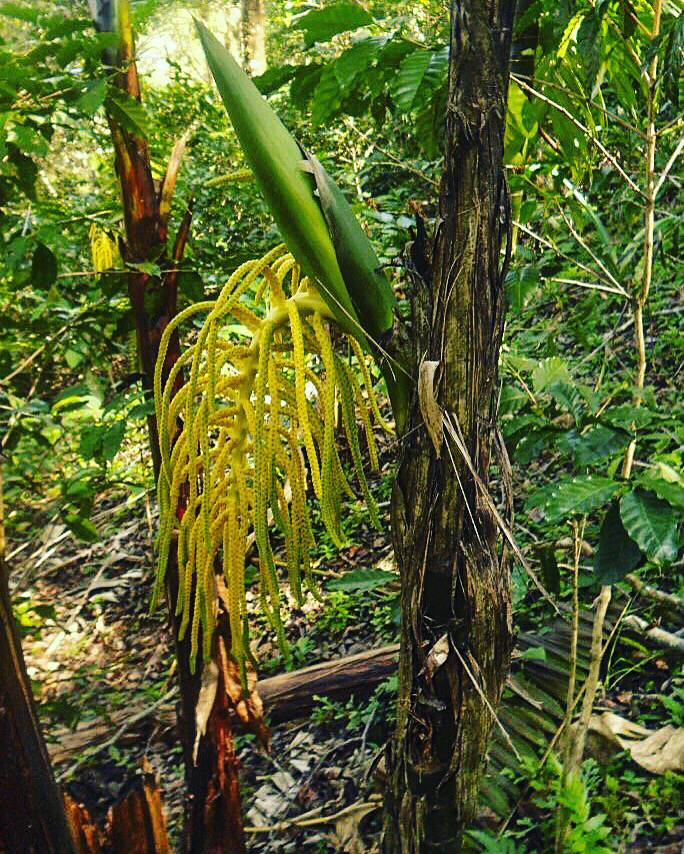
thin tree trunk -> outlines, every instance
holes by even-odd
[[[514,0],[452,0],[450,72],[445,169],[433,247],[413,245],[417,277],[413,299],[414,362],[419,389],[404,436],[392,505],[394,546],[402,575],[402,634],[397,729],[389,760],[388,791],[383,853],[459,852],[463,833],[475,812],[493,716],[507,676],[512,645],[510,575],[505,556],[498,555],[496,522],[452,436],[460,436],[475,471],[486,488],[491,454],[496,442],[497,364],[504,322],[504,281],[508,259],[501,259],[501,247],[510,234],[509,196],[502,167],[509,58]],[[499,460],[500,477],[509,475],[503,451]],[[446,429],[442,442],[439,409]]]
[[[186,137],[178,142],[171,155],[165,176],[159,190],[154,185],[147,140],[121,127],[110,114],[108,118],[115,152],[116,168],[121,186],[125,225],[125,239],[121,254],[130,267],[128,290],[136,332],[138,352],[145,390],[150,398],[154,393],[154,377],[161,336],[177,310],[177,268],[182,259],[190,228],[192,205],[188,205],[170,253],[167,246],[170,205]],[[193,854],[238,854],[244,849],[237,797],[237,766],[232,755],[232,743],[225,728],[214,725],[223,715],[221,702],[215,704],[205,733],[196,741],[195,711],[201,687],[202,667],[190,673],[190,640],[178,641],[180,618],[174,615],[179,572],[173,543],[167,570],[167,595],[175,646],[180,693],[179,720],[186,780],[184,848]],[[119,69],[117,82],[130,98],[141,99],[136,65],[130,1],[118,0],[116,8],[120,41],[116,62]],[[154,414],[147,417],[155,480],[159,477],[161,467],[158,428]],[[162,372],[162,387],[181,352],[177,330],[172,335]],[[162,271],[159,277],[134,268],[147,262],[156,263]],[[113,21],[96,18],[97,25],[105,30],[112,27]]]
[[[245,71],[251,76],[258,76],[266,71],[265,15],[265,0],[242,0],[242,19],[244,66]]]
[[[54,778],[41,730],[11,606],[6,565],[0,555],[0,854],[74,854],[74,849],[67,823],[61,792]]]

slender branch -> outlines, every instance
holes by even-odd
[[[684,611],[684,596],[664,592],[645,583],[636,574],[630,573],[626,575],[624,580],[638,593],[663,605],[674,609],[678,611]]]
[[[643,275],[640,292],[635,294],[633,305],[635,328],[635,345],[637,356],[637,372],[633,402],[636,409],[641,405],[641,391],[644,386],[646,367],[646,350],[643,321],[643,313],[652,282],[654,254],[655,210],[656,187],[655,182],[655,160],[657,141],[657,135],[655,126],[656,110],[656,81],[658,57],[655,53],[648,71],[649,80],[647,96],[647,139],[645,169],[646,177],[646,207],[644,217],[644,256]],[[636,439],[632,439],[626,450],[621,474],[626,479],[630,478],[636,447]],[[652,38],[659,36],[662,0],[655,0]]]
[[[594,101],[581,95],[581,94],[570,89],[555,82],[539,78],[535,78],[527,75],[518,75],[520,78],[534,82],[538,85],[551,87],[577,100],[598,110],[626,129],[640,136],[645,139],[645,134],[637,127],[626,121],[611,111]]]
[[[578,280],[552,276],[547,279],[562,284],[566,284],[581,287],[592,290],[597,290],[602,292],[614,294],[626,297],[629,295],[622,289],[614,288],[604,285]]]
[[[513,225],[518,228],[526,234],[539,242],[573,265],[583,270],[588,273],[593,277],[606,281],[600,273],[590,267],[575,259],[558,248],[555,243],[533,231],[515,220],[513,220]],[[606,283],[610,290],[613,291],[613,283],[609,278]],[[625,296],[628,294],[617,292]]]
[[[589,722],[592,712],[598,685],[600,666],[604,650],[603,641],[603,626],[607,609],[611,599],[611,586],[603,586],[596,603],[596,612],[594,618],[592,637],[591,656],[589,671],[586,681],[584,697],[580,716],[574,736],[573,748],[570,755],[567,772],[568,778],[579,771],[584,751]]]
[[[585,250],[615,286],[623,296],[628,298],[628,294],[597,255],[593,251],[575,229],[571,221],[559,205],[559,211],[570,232],[575,239]]]
[[[654,189],[653,195],[654,201],[668,176],[674,164],[684,148],[684,136],[679,141],[667,163]]]
[[[660,646],[679,653],[684,654],[684,638],[680,637],[657,626],[652,626],[645,620],[635,615],[626,616],[624,623],[625,627],[639,632]]]
[[[598,138],[592,135],[588,128],[581,122],[573,116],[571,112],[564,107],[537,90],[515,75],[511,75],[521,88],[558,110],[586,135],[587,139],[595,145],[634,191],[638,193],[641,197],[647,198],[646,194],[634,181]]]

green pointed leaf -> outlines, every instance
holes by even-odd
[[[668,502],[671,506],[684,512],[684,487],[677,483],[667,481],[661,478],[647,477],[640,482],[643,487],[656,493],[658,497]]]
[[[628,534],[622,522],[620,511],[619,502],[615,501],[611,506],[605,516],[601,529],[595,565],[595,575],[598,582],[604,585],[614,584],[620,581],[630,572],[637,567],[643,556],[640,548]]]
[[[592,10],[587,13],[577,32],[577,49],[584,65],[587,77],[587,81],[589,92],[593,89],[598,74],[600,59],[601,41],[599,37],[601,25],[601,21],[597,12]]]
[[[77,101],[77,105],[82,111],[88,115],[94,115],[104,102],[107,92],[107,81],[103,79],[88,84],[86,89]]]
[[[399,72],[393,82],[391,89],[392,98],[398,110],[408,111],[412,108],[433,56],[431,51],[419,48],[405,57],[401,64]]]
[[[623,496],[620,501],[620,513],[622,522],[630,536],[654,563],[659,564],[670,563],[676,559],[678,551],[677,515],[669,503],[660,498],[654,493],[638,487],[633,491]]]
[[[370,335],[376,338],[382,335],[392,324],[395,301],[393,292],[386,276],[382,273],[379,260],[370,242],[363,231],[350,206],[343,194],[317,159],[306,152],[306,157],[315,180],[317,193],[333,244],[340,269],[356,311]]]
[[[313,97],[311,118],[314,125],[319,126],[326,122],[340,107],[344,94],[336,74],[334,64],[325,67],[316,86]]]
[[[132,134],[143,138],[147,136],[148,121],[143,106],[139,101],[120,90],[110,91],[104,101],[107,114],[122,128]]]
[[[558,382],[571,382],[571,377],[569,371],[564,361],[558,357],[550,357],[540,362],[532,373],[532,380],[535,392],[540,392],[545,390],[552,384]]]
[[[295,27],[304,30],[305,48],[310,48],[314,43],[328,41],[338,33],[350,31],[372,23],[373,19],[371,15],[356,3],[343,2],[311,11],[296,20]]]
[[[103,435],[102,442],[102,455],[107,461],[111,461],[118,451],[123,441],[125,434],[125,421],[119,421],[107,427]]]
[[[541,280],[538,269],[532,265],[527,265],[509,271],[506,277],[505,284],[507,295],[512,307],[513,311],[517,313],[521,312],[530,293],[539,285]]]
[[[587,514],[601,507],[616,494],[619,488],[619,484],[609,478],[593,475],[582,475],[558,483],[551,484],[534,493],[527,503],[527,508],[537,508],[543,511],[548,522],[558,522],[576,514]]]
[[[298,70],[297,66],[286,65],[270,68],[261,75],[251,78],[257,88],[264,96],[273,93],[296,76]]]
[[[577,386],[569,382],[557,381],[549,384],[546,389],[552,396],[559,406],[569,412],[573,417],[577,425],[580,422],[586,410],[586,405],[581,392]]]
[[[340,85],[345,92],[349,90],[360,74],[364,72],[370,62],[379,52],[386,42],[385,38],[373,37],[359,41],[343,53],[334,63],[334,71]]]

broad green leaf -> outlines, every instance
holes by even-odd
[[[371,60],[375,57],[386,42],[386,38],[368,38],[358,42],[349,49],[343,52],[334,64],[334,71],[340,86],[346,93],[352,87],[358,76],[364,72]]]
[[[148,121],[143,106],[139,101],[120,90],[110,90],[104,100],[105,108],[115,123],[125,130],[132,134],[143,138],[147,136]]]
[[[430,62],[423,78],[423,84],[431,88],[435,88],[446,82],[450,52],[450,47],[447,45],[440,49],[434,50],[431,57]]]
[[[637,487],[634,491],[623,495],[620,501],[620,513],[622,521],[629,535],[655,564],[670,563],[676,559],[678,552],[677,514],[670,504],[652,492]]]
[[[607,408],[602,414],[602,420],[614,425],[630,429],[633,423],[638,427],[642,427],[650,423],[653,419],[653,413],[648,409],[644,407],[637,408],[633,404],[629,403]]]
[[[605,585],[617,583],[626,575],[638,566],[642,558],[642,551],[627,532],[622,522],[620,511],[619,502],[615,501],[605,515],[601,529],[595,565],[595,575],[598,582]]]
[[[590,475],[581,475],[555,484],[550,484],[534,493],[527,503],[527,508],[537,508],[542,510],[548,522],[558,522],[576,514],[587,514],[601,507],[619,491],[619,484],[611,479],[602,476]]]
[[[310,11],[296,20],[294,26],[304,31],[305,48],[310,48],[314,43],[328,41],[338,33],[350,31],[372,23],[373,19],[371,15],[356,3],[343,2]]]
[[[585,16],[577,32],[577,49],[584,66],[587,78],[588,91],[592,92],[598,73],[600,60],[601,42],[600,38],[601,22],[598,13],[594,10],[590,10]]]
[[[358,568],[346,573],[343,577],[334,579],[328,583],[327,589],[331,591],[359,591],[375,589],[389,584],[398,580],[398,576],[393,573],[378,569],[372,568]]]
[[[264,95],[270,94],[276,91],[286,83],[293,79],[299,70],[297,66],[286,65],[270,68],[261,75],[251,78],[258,90]]]
[[[658,497],[668,502],[672,506],[684,512],[684,487],[676,483],[667,481],[661,478],[645,476],[641,481],[641,485],[646,489],[656,493]]]
[[[505,282],[506,291],[511,304],[512,309],[517,313],[521,312],[529,295],[535,288],[539,286],[541,280],[537,267],[533,265],[526,265],[513,269],[507,274]]]
[[[15,124],[8,133],[7,137],[7,141],[13,143],[25,153],[39,157],[44,157],[48,151],[48,145],[44,136],[33,128],[25,125]]]
[[[548,388],[551,384],[558,382],[571,382],[571,375],[564,361],[558,357],[553,356],[546,359],[538,363],[537,367],[532,371],[532,383],[536,392],[541,392]]]
[[[397,108],[403,111],[409,111],[414,104],[418,92],[434,54],[426,49],[418,48],[408,55],[402,62],[399,71],[392,84],[391,91],[392,98]]]
[[[431,93],[424,106],[416,111],[415,118],[415,134],[422,149],[429,158],[435,158],[442,152],[444,144],[445,126],[444,118],[446,110],[447,92],[447,86],[445,82],[444,84]]]
[[[103,434],[102,443],[102,455],[106,461],[111,461],[119,450],[125,435],[125,421],[119,421],[107,427]]]
[[[46,246],[40,242],[37,245],[32,258],[31,281],[34,287],[38,289],[45,290],[49,289],[57,279],[58,269],[57,259],[54,253]]]
[[[314,125],[320,125],[326,122],[340,107],[344,93],[337,78],[334,63],[324,68],[314,92],[311,117]]]
[[[87,115],[94,115],[104,102],[107,92],[107,81],[103,79],[89,84],[85,91],[79,98],[76,105]]]
[[[0,4],[0,15],[33,23],[37,22],[41,12],[40,8],[31,8],[31,4],[6,3]]]
[[[572,430],[560,436],[555,445],[561,452],[572,456],[578,465],[587,465],[609,457],[623,450],[630,441],[630,435],[627,431],[614,429],[603,425],[595,425],[585,433],[580,433],[576,430]]]
[[[546,389],[552,396],[559,406],[569,412],[573,417],[577,425],[581,421],[586,411],[586,405],[582,394],[578,387],[570,382],[559,381],[555,381],[550,383]]]

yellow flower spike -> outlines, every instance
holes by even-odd
[[[326,374],[326,381],[323,385],[324,435],[321,469],[322,491],[321,497],[322,517],[334,544],[339,548],[343,546],[344,539],[339,529],[339,522],[335,511],[338,501],[333,474],[334,436],[334,407],[335,401],[334,388],[335,366],[332,345],[319,314],[315,313],[310,320],[319,348]]]
[[[364,382],[372,412],[377,424],[386,432],[390,434],[394,434],[394,430],[383,418],[379,410],[377,399],[373,386],[369,369],[363,352],[357,340],[352,336],[346,336],[356,357]]]
[[[357,358],[368,396],[367,401],[352,372],[335,356],[325,323],[331,314],[315,288],[309,286],[291,255],[281,245],[260,260],[244,263],[230,278],[213,304],[207,301],[183,313],[184,320],[202,311],[207,314],[195,344],[183,353],[161,389],[161,365],[155,372],[155,407],[159,418],[163,471],[158,487],[161,521],[158,542],[159,560],[153,600],[160,598],[172,537],[178,532],[179,590],[176,611],[181,617],[181,637],[190,627],[192,667],[196,664],[201,626],[204,657],[209,653],[216,612],[215,563],[219,551],[226,580],[233,649],[242,670],[249,653],[245,588],[245,554],[249,534],[253,531],[259,555],[262,607],[286,655],[285,637],[280,612],[280,591],[268,526],[270,512],[284,535],[288,579],[295,599],[302,602],[302,576],[315,596],[319,596],[311,571],[310,551],[315,545],[307,503],[307,466],[326,527],[337,541],[341,540],[339,521],[341,492],[354,496],[343,472],[334,440],[334,413],[336,386],[343,404],[343,418],[358,479],[373,519],[375,513],[362,470],[356,425],[356,404],[370,433],[370,411],[377,420],[366,362]],[[237,343],[223,331],[234,316],[253,336]],[[250,289],[266,310],[263,318],[238,301]],[[176,321],[163,337],[160,358],[164,358]],[[321,357],[322,369],[307,362],[307,352]],[[188,381],[177,389],[182,368],[190,366]],[[307,382],[316,389],[313,402],[305,397]],[[178,506],[185,489],[184,514]]]
[[[350,369],[343,360],[335,356],[336,374],[339,382],[341,407],[343,422],[352,454],[352,458],[357,476],[367,507],[371,521],[376,528],[381,528],[376,506],[368,487],[363,468],[354,413],[354,394],[351,386]]]
[[[305,360],[301,319],[295,302],[292,298],[287,301],[287,307],[294,349],[293,354],[295,378],[296,401],[303,438],[310,466],[312,482],[315,494],[320,500],[321,494],[320,470],[308,418],[308,405],[305,394]]]

